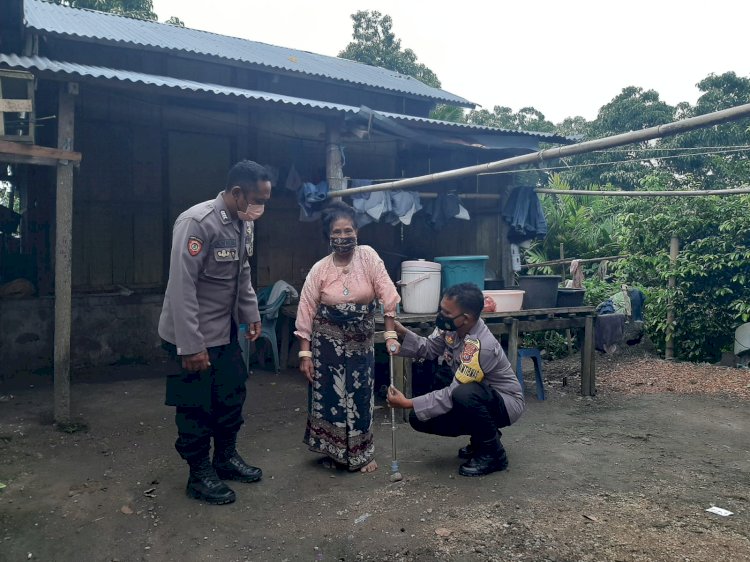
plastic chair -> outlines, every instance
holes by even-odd
[[[536,394],[538,400],[545,400],[545,395],[542,374],[542,360],[540,350],[536,348],[519,348],[517,358],[516,375],[523,390],[524,386],[524,383],[522,367],[522,361],[525,356],[533,360],[535,371]]]
[[[259,310],[261,317],[261,333],[258,339],[265,339],[270,343],[274,361],[275,372],[280,373],[280,366],[278,346],[276,331],[276,324],[279,314],[280,309],[288,297],[288,291],[282,291],[274,302],[267,303],[272,291],[272,287],[267,287],[257,293]],[[250,355],[249,344],[245,337],[247,329],[247,324],[240,325],[240,344],[243,354],[246,366],[249,370]]]

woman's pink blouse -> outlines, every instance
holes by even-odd
[[[349,272],[344,274],[343,269],[335,266],[331,254],[314,264],[307,276],[301,293],[296,320],[296,336],[311,340],[313,321],[320,304],[333,305],[348,303],[367,304],[377,297],[382,305],[386,316],[394,316],[400,299],[395,286],[388,274],[382,260],[371,246],[358,246],[355,250],[355,255],[347,268]],[[345,286],[348,290],[348,295],[344,295]]]

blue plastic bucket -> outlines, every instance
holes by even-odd
[[[478,286],[480,290],[484,290],[485,265],[490,256],[456,256],[436,257],[434,261],[441,264],[441,268],[442,291],[456,284],[468,282],[473,283]]]

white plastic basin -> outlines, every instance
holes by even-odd
[[[496,306],[496,312],[509,312],[521,310],[523,303],[523,299],[525,291],[521,290],[509,289],[507,290],[487,290],[483,291],[484,296],[492,298]]]

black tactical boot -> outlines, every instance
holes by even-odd
[[[476,447],[474,444],[473,439],[470,439],[470,443],[458,450],[458,457],[462,459],[471,459],[474,455],[476,451]],[[502,433],[498,430],[498,437],[502,437]]]
[[[191,463],[190,468],[190,474],[186,489],[186,494],[190,497],[203,501],[210,504],[226,504],[233,503],[236,498],[234,491],[218,478],[216,472],[210,463],[207,457],[198,462]]]
[[[475,448],[471,440],[467,445],[459,449],[458,454],[459,459],[471,459],[475,452]]]
[[[470,477],[487,475],[493,472],[505,470],[508,466],[508,461],[507,456],[499,438],[495,437],[490,440],[479,442],[474,455],[469,461],[460,466],[459,471],[459,475]]]
[[[233,439],[229,440],[215,440],[215,452],[213,462],[213,466],[218,476],[224,480],[232,480],[249,483],[259,481],[262,476],[262,472],[260,468],[254,467],[247,464],[236,451],[235,445],[236,441]]]

